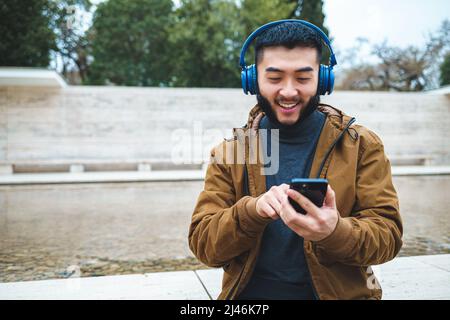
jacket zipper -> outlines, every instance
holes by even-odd
[[[337,144],[341,139],[345,133],[349,128],[356,120],[356,118],[352,117],[346,126],[340,134],[334,141],[326,153],[317,174],[317,178],[321,178],[322,172],[327,160],[331,154],[332,151]],[[317,300],[320,300],[320,296],[317,292],[316,286],[314,282],[313,278],[311,274],[309,262],[307,255],[305,255],[305,258],[307,262],[307,266],[309,273],[310,277],[310,281],[313,292]],[[326,173],[325,171],[324,178],[326,178]],[[305,247],[304,245],[304,249],[305,251]]]
[[[317,174],[317,178],[320,178],[320,176],[327,160],[331,153],[334,148],[349,128],[356,120],[356,118],[352,117],[346,126],[337,138],[336,138],[327,151],[322,162],[320,166]]]

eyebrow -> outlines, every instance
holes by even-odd
[[[309,67],[303,67],[295,70],[295,72],[307,72],[314,71],[314,69],[313,68],[308,66]],[[267,72],[284,72],[284,71],[274,67],[269,67],[264,70]]]

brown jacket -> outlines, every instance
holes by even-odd
[[[402,224],[396,192],[392,183],[390,163],[385,154],[382,142],[374,133],[359,125],[351,125],[347,131],[343,130],[350,121],[349,116],[330,106],[321,104],[318,109],[327,115],[317,146],[312,165],[310,178],[327,178],[336,195],[336,202],[340,217],[333,233],[325,239],[317,242],[304,241],[304,251],[314,289],[320,299],[381,299],[382,292],[369,266],[384,263],[394,258],[402,246]],[[193,215],[189,231],[189,247],[199,260],[210,267],[222,267],[224,271],[221,293],[217,299],[233,299],[238,296],[250,279],[256,260],[265,226],[273,220],[259,216],[256,211],[256,199],[265,191],[265,177],[261,172],[261,164],[249,161],[248,151],[245,155],[245,164],[248,174],[244,176],[244,164],[228,164],[224,154],[222,161],[215,161],[218,150],[236,150],[236,143],[243,143],[238,137],[223,142],[211,152],[212,157],[206,173],[204,189],[199,196]],[[246,130],[252,130],[253,135],[258,135],[257,128],[262,115],[261,109],[257,106],[251,110]],[[342,133],[341,139],[327,156],[329,148]],[[246,190],[248,184],[248,196]]]

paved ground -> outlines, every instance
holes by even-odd
[[[184,271],[129,275],[82,278],[73,278],[62,280],[51,280],[5,283],[0,283],[0,299],[154,299],[158,300],[175,299],[189,300],[196,299],[202,300],[215,299],[220,292],[222,269],[211,269],[209,270]],[[380,282],[384,292],[383,298],[388,300],[397,299],[450,299],[450,254],[442,255],[406,257],[397,258],[390,262],[373,268]]]

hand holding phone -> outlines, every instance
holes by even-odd
[[[328,183],[328,179],[307,179],[293,178],[290,184],[290,188],[295,190],[301,194],[306,197],[318,207],[322,207],[325,197],[327,191]],[[289,202],[297,212],[302,214],[306,214],[306,211],[295,201],[289,197]]]
[[[324,179],[292,179],[290,187],[286,192],[291,205],[283,205],[280,213],[280,217],[287,226],[297,234],[306,240],[313,241],[320,241],[331,235],[336,228],[339,218],[339,212],[336,205],[336,195],[333,189],[328,185],[328,181]],[[300,203],[307,208],[307,212],[298,204]]]

